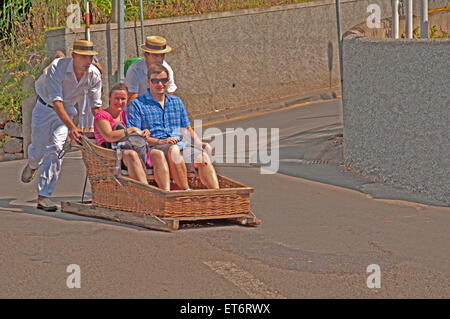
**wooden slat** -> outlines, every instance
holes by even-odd
[[[245,226],[256,226],[261,224],[261,220],[255,217],[256,216],[250,216],[248,215],[244,217],[235,218],[234,221],[240,225]]]
[[[231,215],[217,215],[201,216],[171,217],[164,217],[164,220],[170,220],[189,221],[203,220],[222,219],[230,219],[245,218],[249,218],[253,216],[246,214],[233,214]]]
[[[89,217],[99,218],[124,223],[146,228],[167,231],[177,230],[179,226],[178,220],[164,220],[165,225],[149,215],[140,214],[132,212],[128,212],[93,206],[88,204],[84,204],[73,202],[61,202],[61,211]]]
[[[149,215],[140,214],[132,212],[128,212],[112,209],[93,206],[91,203],[67,202],[61,202],[61,211],[88,217],[99,218],[117,222],[129,224],[146,228],[167,231],[173,231],[179,229],[179,221],[190,221],[213,220],[226,219],[244,226],[255,226],[261,224],[261,220],[252,215],[248,214],[217,215],[201,216],[171,217],[159,218],[167,224],[165,225]]]

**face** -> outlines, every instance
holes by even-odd
[[[146,80],[149,87],[151,95],[152,94],[162,94],[167,90],[168,84],[168,76],[164,70],[163,72],[162,72],[158,74],[151,74],[150,76],[150,80]],[[165,83],[162,82],[164,81]]]
[[[146,62],[147,65],[154,64],[162,64],[164,60],[165,56],[164,52],[163,54],[150,53],[146,52],[145,51],[144,55]]]
[[[127,100],[128,96],[127,91],[123,90],[114,90],[111,94],[110,98],[109,103],[110,108],[115,112],[119,112],[123,110],[127,104]]]
[[[91,55],[84,55],[73,53],[72,54],[74,70],[77,72],[81,72],[82,73],[87,72],[93,60],[93,56]]]

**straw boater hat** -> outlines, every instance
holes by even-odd
[[[159,54],[171,52],[172,48],[171,47],[167,45],[167,43],[166,39],[160,36],[147,36],[146,38],[146,42],[140,46],[141,49],[146,52]]]
[[[94,46],[92,42],[85,40],[77,40],[73,43],[73,47],[71,50],[75,53],[82,55],[98,55],[98,52],[97,52],[93,50],[93,46]]]

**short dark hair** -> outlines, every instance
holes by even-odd
[[[167,68],[160,64],[155,64],[153,63],[149,65],[148,69],[147,78],[150,79],[151,79],[151,74],[159,74],[166,71],[167,77],[169,77],[169,73],[167,69]]]
[[[123,90],[127,92],[128,95],[128,90],[127,86],[123,83],[119,83],[121,82],[114,84],[111,88],[109,92],[109,97],[111,97],[112,93],[117,90]]]

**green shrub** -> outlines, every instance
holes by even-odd
[[[442,27],[441,27],[438,29],[436,25],[434,25],[430,27],[429,38],[437,38],[444,39],[449,38],[449,34],[447,32],[443,31]],[[413,31],[413,38],[417,39],[421,39],[420,28],[418,25]]]

